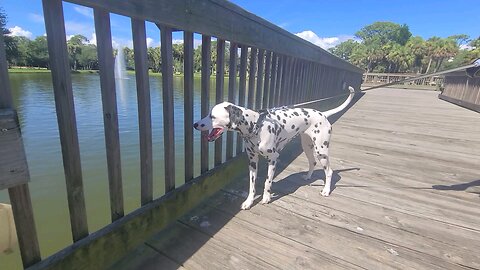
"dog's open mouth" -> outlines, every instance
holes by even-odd
[[[224,128],[213,128],[209,135],[207,136],[207,140],[210,142],[214,141],[219,138],[222,134],[224,130],[222,129]]]

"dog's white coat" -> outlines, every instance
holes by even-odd
[[[263,197],[261,203],[265,204],[271,201],[271,188],[277,160],[280,152],[288,142],[296,136],[300,134],[302,147],[309,161],[309,171],[303,178],[310,179],[318,159],[326,175],[325,184],[321,194],[328,197],[331,191],[331,179],[333,171],[330,167],[329,158],[329,145],[331,133],[331,124],[326,118],[345,109],[352,100],[355,90],[349,86],[350,94],[346,101],[336,108],[322,113],[314,109],[292,108],[281,108],[261,113],[226,102],[215,105],[209,115],[194,124],[195,128],[202,131],[217,129],[238,131],[245,141],[245,148],[249,158],[250,184],[249,194],[242,205],[242,209],[249,209],[253,204],[255,193],[255,183],[257,175],[258,154],[264,156],[268,162],[268,173],[264,188]],[[221,134],[214,136],[213,140],[219,137]]]

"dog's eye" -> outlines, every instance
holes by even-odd
[[[209,115],[211,119],[215,119],[215,117],[210,114],[211,115]]]

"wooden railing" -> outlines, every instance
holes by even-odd
[[[374,86],[379,85],[396,82],[407,79],[413,78],[420,75],[416,74],[396,73],[365,73],[363,76],[363,86]],[[437,89],[442,85],[444,76],[433,76],[431,77],[423,78],[393,85],[392,87],[396,87],[403,86],[407,88],[428,89]]]
[[[458,105],[475,111],[480,112],[480,77],[470,77],[462,71],[445,75],[444,87],[441,94],[440,93],[439,98],[453,103]]]
[[[320,48],[224,0],[156,0],[66,0],[73,3],[93,8],[99,62],[104,122],[110,200],[111,224],[92,234],[88,228],[74,103],[68,58],[62,0],[43,0],[43,6],[56,108],[62,151],[73,244],[56,254],[42,260],[36,235],[28,187],[25,183],[9,188],[24,267],[68,269],[81,262],[95,261],[95,267],[105,267],[223,186],[236,174],[244,170],[245,159],[242,153],[242,139],[231,134],[226,135],[227,144],[224,152],[220,139],[215,143],[214,160],[215,168],[209,168],[209,144],[203,139],[201,143],[201,175],[193,180],[193,40],[193,33],[200,33],[202,37],[201,115],[206,116],[209,112],[211,44],[212,37],[217,39],[216,86],[216,102],[223,102],[225,51],[226,42],[230,43],[229,66],[228,100],[253,109],[258,109],[289,104],[346,93],[345,84],[359,89],[362,77],[362,70],[334,56]],[[114,63],[110,22],[110,13],[120,14],[131,18],[133,39],[140,136],[141,188],[141,201],[142,207],[124,217],[124,210],[121,159],[114,73]],[[148,76],[145,21],[155,23],[160,30],[162,67],[165,168],[164,175],[165,196],[153,198],[152,185],[152,137],[150,91]],[[185,156],[184,165],[175,164],[172,35],[173,31],[184,31],[184,111]],[[4,56],[0,60],[0,107],[12,108],[5,60]],[[185,185],[175,187],[175,166],[185,166]],[[4,48],[0,48],[0,56],[4,54]]]

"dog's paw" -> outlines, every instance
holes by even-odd
[[[262,199],[261,204],[268,204],[271,200],[271,194],[265,195],[267,194],[264,194]]]
[[[331,191],[330,191],[329,187],[328,189],[326,188],[324,188],[321,193],[322,196],[327,197],[329,196]]]
[[[243,202],[241,208],[242,210],[246,210],[250,209],[253,203],[253,200],[251,200],[247,199],[247,200]]]
[[[307,173],[306,175],[304,175],[301,177],[305,180],[310,180],[311,179],[311,175],[310,177]]]

